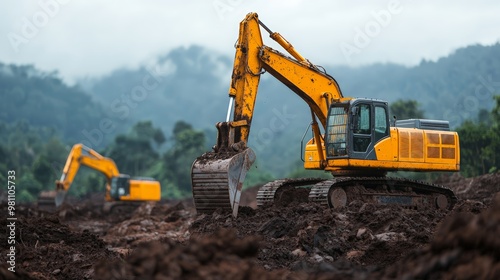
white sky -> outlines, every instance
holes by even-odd
[[[41,69],[49,71],[57,70],[66,81],[71,82],[76,78],[102,75],[120,67],[135,68],[176,47],[197,44],[207,47],[215,52],[225,54],[232,58],[234,54],[233,45],[237,37],[239,23],[248,12],[257,12],[261,20],[274,31],[279,32],[293,44],[299,52],[316,64],[343,65],[357,66],[377,62],[391,62],[409,65],[418,64],[422,59],[435,60],[461,47],[477,43],[490,45],[500,41],[500,4],[497,0],[479,1],[452,0],[434,1],[386,0],[362,1],[294,0],[283,1],[255,0],[251,1],[235,0],[194,0],[190,1],[144,0],[38,0],[0,0],[0,63],[32,64]],[[347,56],[341,51],[342,47],[354,52]],[[275,46],[269,38],[264,38],[266,44]]]

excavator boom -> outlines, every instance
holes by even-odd
[[[291,44],[278,33],[273,32],[259,20],[257,13],[250,13],[240,24],[239,38],[237,43],[232,76],[229,92],[230,101],[226,121],[216,124],[218,132],[217,143],[213,152],[206,153],[193,162],[192,173],[192,186],[194,201],[198,212],[209,212],[219,208],[231,209],[236,218],[242,185],[247,172],[255,160],[255,153],[247,146],[261,74],[267,71],[295,92],[310,106],[313,119],[313,127],[316,138],[320,144],[320,134],[316,119],[325,127],[329,102],[343,98],[340,90],[335,80],[318,69],[298,53]],[[297,60],[289,59],[268,47],[264,46],[260,30],[261,26],[269,33],[271,38],[280,44],[291,55]],[[304,84],[299,82],[300,77],[313,80],[316,84]],[[284,72],[295,71],[299,73],[296,77],[291,77]],[[230,122],[231,112],[234,116]],[[234,102],[234,110],[231,108]]]
[[[81,144],[75,144],[69,154],[62,173],[60,180],[56,181],[56,192],[55,203],[58,208],[64,201],[68,190],[69,190],[78,171],[82,165],[89,167],[104,174],[108,181],[120,174],[116,165],[112,159],[106,158],[95,151]]]
[[[229,90],[230,104],[234,101],[233,119],[229,126],[236,128],[234,138],[229,140],[229,145],[242,141],[247,144],[254,111],[255,104],[261,74],[267,71],[278,80],[288,87],[306,102],[319,122],[325,129],[329,105],[333,102],[338,102],[345,100],[335,79],[307,60],[295,50],[291,43],[278,33],[272,31],[259,20],[257,13],[249,13],[241,23],[238,41],[236,45],[236,51],[230,88]],[[272,39],[281,45],[293,58],[289,58],[277,51],[263,44],[260,27],[267,31]],[[230,105],[226,122],[229,122],[231,107]]]

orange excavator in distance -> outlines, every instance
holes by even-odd
[[[58,207],[64,202],[67,192],[70,188],[77,173],[81,166],[85,166],[98,171],[105,175],[107,181],[105,190],[105,201],[103,211],[107,212],[118,209],[137,207],[141,202],[158,201],[161,199],[161,188],[159,182],[151,178],[142,177],[138,178],[132,178],[128,175],[120,173],[114,161],[101,155],[95,151],[81,144],[75,144],[69,154],[60,179],[56,181],[55,205]]]
[[[219,208],[232,211],[233,217],[237,216],[242,186],[247,172],[255,160],[255,153],[247,144],[253,117],[260,76],[266,71],[286,86],[309,106],[311,115],[312,137],[304,147],[304,169],[323,170],[333,174],[333,179],[306,178],[277,180],[266,184],[258,190],[257,204],[274,203],[284,197],[301,197],[293,193],[299,188],[309,188],[308,200],[333,207],[343,207],[355,200],[380,204],[395,204],[411,207],[432,207],[438,209],[450,209],[457,202],[454,193],[447,188],[423,182],[386,176],[387,171],[413,171],[422,172],[445,171],[458,171],[460,167],[459,140],[457,133],[450,130],[448,121],[421,119],[399,120],[391,127],[387,102],[375,99],[344,97],[336,80],[321,67],[313,64],[296,51],[292,45],[278,33],[273,32],[260,21],[256,13],[250,13],[241,21],[229,93],[230,100],[226,121],[215,124],[218,131],[217,141],[213,152],[208,152],[197,158],[192,165],[192,189],[195,206],[198,213],[209,213]],[[261,26],[291,57],[277,51],[263,44]]]

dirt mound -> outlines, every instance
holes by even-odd
[[[178,232],[191,232],[191,238],[184,240],[167,236],[161,227],[157,227],[158,237],[155,242],[147,242],[148,238],[136,239],[125,246],[136,248],[129,252],[124,261],[119,259],[98,262],[95,269],[94,279],[158,279],[164,278],[183,279],[335,279],[405,278],[409,279],[422,277],[441,278],[469,275],[476,277],[493,277],[496,270],[499,247],[495,238],[498,234],[499,209],[491,208],[478,215],[459,213],[455,219],[455,213],[440,226],[435,238],[431,241],[435,229],[447,214],[423,209],[419,210],[354,203],[341,210],[328,209],[314,204],[300,203],[283,208],[277,207],[268,207],[256,210],[249,207],[242,207],[241,216],[235,220],[229,215],[218,213],[199,216],[189,228]],[[124,233],[115,232],[115,237],[134,236],[140,220],[152,220],[151,224],[141,226],[150,232],[152,224],[170,223],[174,228],[190,222],[190,212],[181,204],[173,206],[162,205],[151,208],[145,207],[135,213],[133,218],[118,224],[115,230],[129,223]],[[463,274],[464,268],[469,274]],[[395,265],[392,263],[403,260]]]
[[[468,213],[456,213],[445,220],[439,227],[434,238],[428,247],[408,255],[395,265],[387,270],[385,277],[401,279],[427,278],[436,279],[500,279],[500,195],[496,195],[491,207],[476,215]]]
[[[358,202],[340,210],[328,209],[313,203],[302,203],[284,207],[268,207],[255,210],[243,207],[238,219],[232,219],[230,215],[225,215],[217,212],[212,215],[201,215],[192,223],[191,232],[201,235],[214,233],[220,228],[234,228],[239,237],[250,236],[261,236],[262,240],[258,255],[257,262],[267,269],[280,269],[312,271],[321,273],[335,271],[347,277],[359,277],[377,269],[382,269],[408,253],[413,249],[427,244],[432,236],[435,227],[446,214],[441,212],[427,209],[419,210],[374,205]]]
[[[246,189],[242,191],[241,197],[240,200],[240,206],[247,206],[252,208],[255,209],[257,208],[257,200],[256,202],[257,193],[261,185],[257,185],[259,186],[254,186]]]
[[[500,172],[490,174],[486,174],[481,176],[470,178],[464,178],[458,172],[450,176],[442,176],[434,183],[443,185],[453,190],[458,198],[464,200],[475,200],[485,204],[486,205],[490,205],[493,197],[495,193],[500,192]]]
[[[132,213],[131,218],[115,224],[107,230],[106,235],[102,237],[107,243],[114,247],[128,248],[133,248],[142,243],[148,242],[162,238],[170,238],[179,241],[183,241],[189,239],[189,233],[188,228],[195,213],[185,208],[184,203],[179,202],[173,206],[162,204],[145,203]]]
[[[93,265],[103,259],[111,259],[116,258],[116,255],[106,249],[106,244],[95,235],[87,231],[79,232],[71,231],[67,225],[61,223],[57,215],[53,214],[36,212],[29,209],[18,208],[17,212],[18,216],[16,223],[16,274],[27,275],[35,279],[91,279],[94,275]],[[5,231],[1,231],[0,239],[7,240]],[[6,263],[5,254],[1,254],[0,259],[2,263]],[[7,213],[7,209],[2,209],[2,213]],[[6,221],[6,216],[1,218]]]
[[[126,263],[117,261],[104,263],[96,267],[97,279],[285,279],[291,273],[286,271],[279,271],[269,272],[256,264],[252,260],[257,253],[258,247],[258,240],[254,237],[239,239],[233,231],[227,230],[220,230],[213,235],[190,239],[188,246],[184,246],[167,239],[155,242],[145,243],[133,251],[126,259]]]

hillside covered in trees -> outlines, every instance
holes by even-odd
[[[215,123],[225,118],[228,100],[227,95],[233,59],[197,46],[187,48],[178,48],[158,58],[154,64],[141,66],[137,69],[119,69],[104,77],[82,80],[75,86],[68,86],[54,73],[45,73],[30,65],[0,65],[0,134],[3,140],[0,144],[0,177],[6,175],[6,170],[15,169],[19,175],[19,184],[25,186],[19,198],[30,201],[41,189],[52,189],[54,180],[59,177],[70,148],[74,143],[82,143],[115,160],[121,172],[141,176],[152,176],[160,180],[165,187],[164,196],[179,196],[190,193],[189,171],[194,158],[210,148],[215,142]],[[378,64],[355,68],[331,65],[327,62],[315,62],[324,66],[328,73],[337,79],[345,96],[378,98],[392,102],[391,109],[399,118],[422,117],[448,120],[461,135],[462,173],[468,177],[497,170],[500,163],[499,117],[500,101],[493,97],[500,94],[500,43],[490,46],[468,46],[436,61],[422,61],[418,66],[408,67],[391,64]],[[302,100],[267,73],[261,79],[250,143],[257,154],[257,162],[250,173],[248,185],[278,177],[303,175],[300,158],[300,140],[310,121],[309,110]],[[78,195],[90,190],[102,190],[103,177],[85,169],[77,178],[73,192]]]

